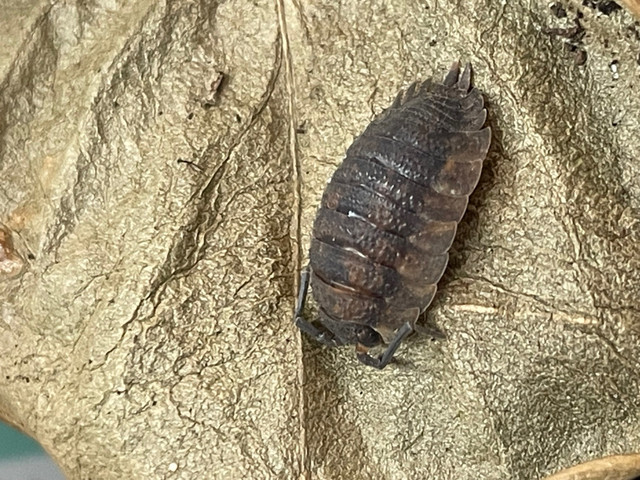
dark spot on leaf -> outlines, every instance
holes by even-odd
[[[567,17],[567,13],[563,6],[561,4],[557,3],[553,3],[550,8],[553,14],[558,18],[563,18]]]
[[[605,15],[609,15],[615,11],[619,10],[623,8],[614,1],[589,0],[583,0],[582,5],[586,6],[592,9],[596,9]]]
[[[598,10],[604,14],[609,15],[615,11],[620,10],[622,7],[615,2],[613,1],[608,1],[606,2],[600,2],[598,6]]]

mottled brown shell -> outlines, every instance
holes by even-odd
[[[467,66],[461,75],[456,64],[442,83],[427,82],[414,84],[398,96],[392,105],[372,122],[350,147],[327,187],[314,223],[310,249],[311,283],[314,297],[319,306],[321,323],[344,343],[358,343],[356,336],[362,325],[369,326],[388,343],[398,328],[406,322],[414,324],[419,314],[429,306],[448,261],[448,251],[455,236],[457,225],[466,210],[469,196],[476,187],[490,142],[490,128],[482,128],[486,115],[481,94],[470,85],[471,67]]]

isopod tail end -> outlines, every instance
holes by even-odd
[[[454,86],[458,80],[460,72],[460,62],[456,60],[452,65],[443,82],[444,86],[450,87]]]
[[[388,108],[391,109],[398,108],[401,104],[402,106],[402,101],[404,96],[404,92],[405,91],[401,90],[396,97],[394,101],[390,107]]]
[[[464,68],[463,72],[460,76],[457,83],[457,88],[465,92],[469,90],[471,83],[472,66],[470,62],[467,62]]]

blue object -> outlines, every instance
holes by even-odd
[[[36,441],[5,424],[0,421],[0,480],[64,480],[65,478],[57,466]]]

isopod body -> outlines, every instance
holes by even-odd
[[[326,188],[313,227],[309,256],[310,266],[303,273],[295,317],[299,328],[327,345],[355,344],[361,362],[381,369],[388,363],[401,342],[414,328],[419,315],[430,305],[448,261],[448,252],[469,199],[479,180],[483,162],[490,144],[490,128],[482,128],[487,118],[482,96],[471,84],[471,67],[469,63],[461,73],[457,61],[441,83],[429,80],[414,84],[399,94],[391,106],[377,117],[353,143]],[[309,280],[319,309],[318,323],[309,323],[301,316]],[[381,344],[389,345],[380,357],[369,356],[368,349]]]

